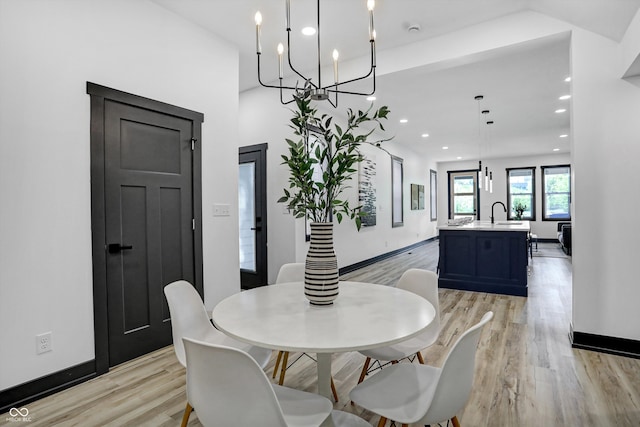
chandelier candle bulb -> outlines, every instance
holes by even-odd
[[[279,74],[279,78],[282,79],[283,77],[283,56],[284,48],[282,43],[279,43],[277,47],[278,59]]]
[[[260,31],[262,20],[262,16],[260,12],[259,11],[255,13],[256,33],[256,50],[257,54],[261,53],[260,35]]]
[[[334,71],[334,82],[337,83],[338,83],[338,64],[339,52],[335,49],[334,48],[332,55],[333,59]]]
[[[369,11],[369,33],[370,41],[376,40],[375,39],[375,32],[373,16],[373,12],[375,5],[375,0],[368,0],[367,3],[367,7]]]

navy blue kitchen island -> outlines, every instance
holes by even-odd
[[[528,239],[530,228],[528,221],[508,221],[492,223],[488,221],[477,221],[462,225],[444,225],[439,227],[439,287],[454,289],[522,296],[527,296]]]

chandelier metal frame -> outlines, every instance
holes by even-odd
[[[335,108],[338,104],[338,94],[344,94],[364,96],[370,96],[375,93],[376,85],[376,55],[375,40],[376,36],[373,17],[373,11],[376,0],[367,0],[367,6],[369,13],[369,37],[371,62],[369,71],[362,76],[344,81],[339,81],[338,74],[338,52],[334,49],[333,56],[334,80],[333,84],[322,86],[322,70],[321,51],[320,0],[316,1],[317,25],[316,31],[317,51],[317,83],[313,82],[312,78],[308,78],[295,68],[291,60],[291,37],[290,0],[286,0],[287,63],[290,69],[306,83],[302,87],[307,87],[308,93],[303,94],[314,100],[326,100]],[[258,81],[262,87],[280,89],[280,102],[285,105],[295,101],[294,97],[288,101],[284,101],[284,91],[289,90],[294,91],[294,94],[301,89],[296,81],[296,86],[288,86],[283,84],[283,60],[284,48],[281,43],[278,47],[279,85],[266,84],[262,81],[261,70],[261,60],[262,50],[260,41],[262,20],[260,12],[256,12],[256,45]],[[372,77],[372,88],[370,92],[359,92],[340,89],[343,86],[366,78]],[[335,99],[330,99],[333,94]]]

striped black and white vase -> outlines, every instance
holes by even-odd
[[[331,305],[338,295],[339,291],[338,285],[339,279],[339,275],[336,256],[334,251],[333,242],[333,223],[311,223],[310,246],[307,255],[305,265],[305,295],[312,305],[323,306]]]

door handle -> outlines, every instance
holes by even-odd
[[[128,250],[133,249],[133,245],[122,245],[118,243],[111,243],[113,244],[108,244],[108,252],[112,254],[118,253],[123,250]]]
[[[251,230],[257,231],[261,231],[262,228],[260,227],[251,227]]]

